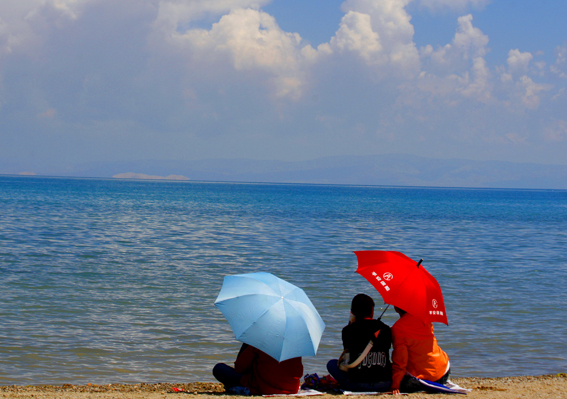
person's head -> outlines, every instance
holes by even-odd
[[[407,313],[407,312],[402,309],[395,306],[394,307],[395,310],[399,315],[401,317]]]
[[[351,312],[355,317],[360,319],[367,318],[372,318],[374,313],[374,307],[375,305],[373,299],[369,296],[365,294],[358,294],[353,298],[351,306]]]

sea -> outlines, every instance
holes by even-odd
[[[305,374],[327,375],[326,362],[342,353],[341,330],[348,323],[351,298],[360,292],[374,297],[377,315],[387,308],[377,291],[356,272],[356,250],[395,250],[419,261],[437,279],[443,291],[449,325],[434,323],[437,340],[450,357],[453,376],[484,377],[567,373],[567,190],[527,190],[205,182],[0,176],[0,385],[143,383],[215,381],[210,371],[218,361],[232,364],[240,347],[224,317],[213,304],[227,275],[266,271],[304,289],[327,325],[316,356],[303,358]],[[381,320],[392,326],[399,316],[389,307]]]

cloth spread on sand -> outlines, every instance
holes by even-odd
[[[418,318],[406,312],[392,327],[393,344],[392,363],[392,389],[399,389],[401,381],[407,372],[417,378],[432,381],[436,381],[445,375],[449,361],[448,355],[438,346],[437,341],[434,335],[434,329],[432,323],[425,323]]]
[[[440,384],[425,380],[419,379],[418,380],[423,386],[425,391],[431,393],[461,394],[466,394],[472,390],[461,387],[451,381],[448,381],[444,384]],[[343,391],[343,395],[353,396],[358,395],[368,396],[371,395],[390,395],[390,392],[363,392]],[[408,393],[400,393],[400,395],[408,395]]]
[[[298,393],[300,386],[300,380],[303,375],[303,367],[301,357],[286,360],[282,362],[278,362],[270,356],[256,348],[249,346],[238,355],[235,364],[235,371],[242,374],[241,385],[249,388],[252,394],[294,394]]]
[[[306,396],[310,396],[323,395],[323,392],[318,391],[313,389],[306,388],[302,388],[298,393],[294,394],[281,394],[261,395],[264,397],[287,397],[285,396],[293,397]]]
[[[449,380],[444,384],[444,385],[450,389],[457,391],[461,393],[465,393],[472,392],[472,389],[463,388]]]
[[[361,392],[347,391],[343,391],[343,395],[352,396],[367,396],[386,395],[392,395],[391,392],[373,392],[375,391],[369,392]],[[406,393],[401,393],[398,395],[409,395]]]

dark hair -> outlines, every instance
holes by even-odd
[[[367,317],[371,317],[375,305],[373,299],[369,296],[365,294],[358,294],[353,298],[351,306],[351,313],[357,317],[361,317],[362,318]]]

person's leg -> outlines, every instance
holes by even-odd
[[[330,374],[338,383],[341,387],[346,383],[348,382],[348,380],[347,373],[341,370],[340,370],[337,359],[331,359],[327,364],[327,369]]]
[[[344,390],[352,391],[356,391],[355,384],[350,381],[348,377],[348,373],[340,369],[338,363],[338,359],[331,359],[327,364],[327,369],[330,374],[338,383],[340,388]]]
[[[356,383],[357,387],[357,391],[362,392],[385,392],[389,391],[391,385],[391,381],[387,381],[385,382],[363,383]]]
[[[343,371],[339,368],[337,359],[331,359],[327,364],[327,370],[331,375],[338,383],[340,388],[347,391],[360,392],[385,392],[389,390],[391,382],[365,383],[352,382],[348,376],[348,372]]]
[[[450,373],[450,368],[445,375],[435,382],[441,384],[445,385],[449,379]]]
[[[223,363],[219,363],[214,366],[213,371],[214,376],[217,380],[225,385],[225,388],[229,388],[241,385],[239,384],[242,377],[242,374],[238,373],[231,367]]]
[[[424,391],[425,390],[423,385],[413,376],[408,373],[403,378],[400,385],[400,393],[411,393],[415,392]]]

